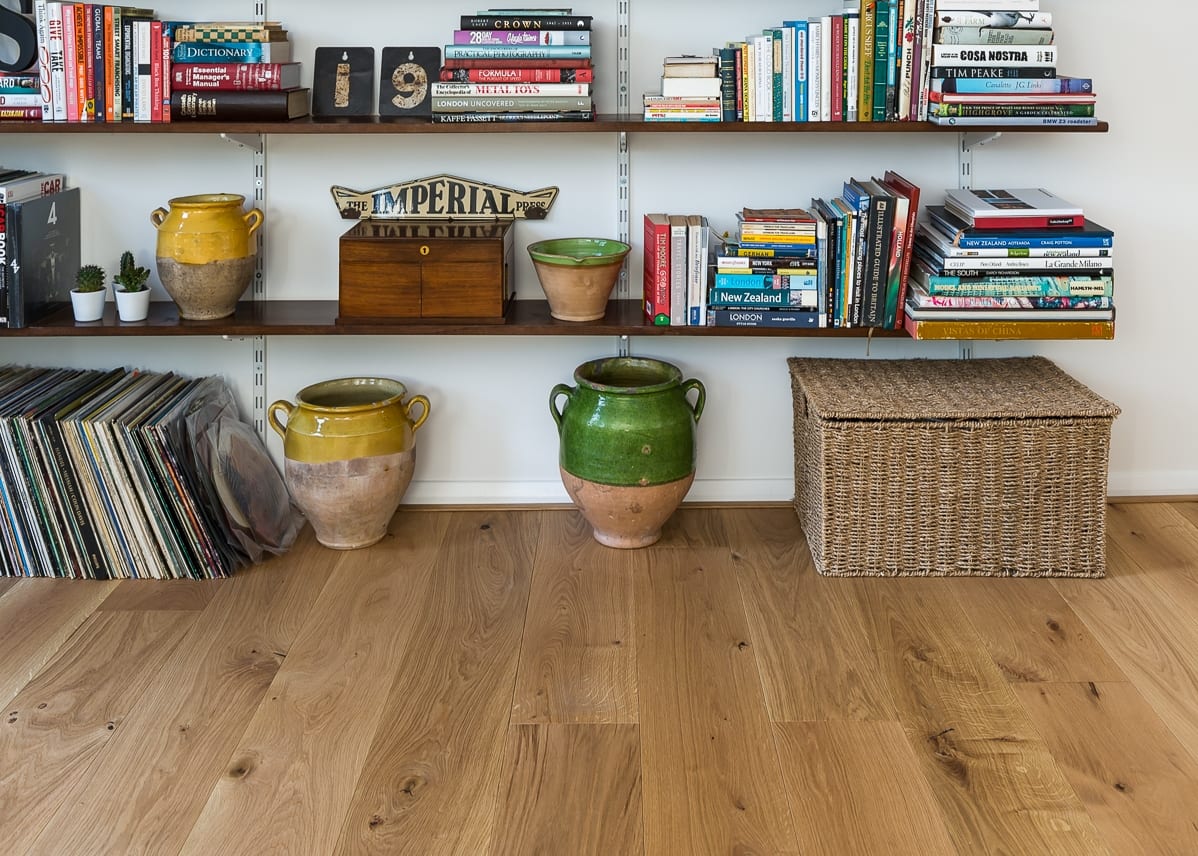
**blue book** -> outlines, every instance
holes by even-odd
[[[931,90],[936,92],[966,94],[1093,94],[1093,79],[1063,76],[1047,79],[1021,78],[936,78],[931,81]]]
[[[930,205],[925,208],[930,225],[943,235],[952,245],[965,249],[1002,248],[1111,248],[1113,244],[1113,231],[1086,218],[1082,227],[1058,227],[1038,229],[976,229],[948,212],[942,205]]]
[[[780,289],[784,288],[799,289],[817,288],[818,274],[779,274],[739,273],[734,274],[716,273],[714,279],[713,287],[723,289]]]
[[[172,47],[171,58],[173,63],[286,63],[291,61],[291,43],[287,41],[272,42],[178,42]]]
[[[708,295],[709,308],[785,308],[818,309],[818,293],[815,287],[792,286],[780,288],[734,288],[714,287]]]
[[[794,121],[799,122],[809,121],[808,112],[809,108],[807,87],[808,79],[808,20],[783,20],[783,26],[794,28],[794,88],[795,98]]]

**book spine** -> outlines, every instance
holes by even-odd
[[[791,122],[795,120],[795,88],[794,46],[795,32],[794,27],[786,26],[776,28],[776,32],[781,34],[782,50],[782,121]]]
[[[7,182],[0,184],[0,203],[20,202],[53,194],[63,189],[64,177],[62,173],[40,173],[28,177]]]
[[[82,32],[84,49],[83,53],[84,85],[84,105],[81,114],[81,121],[90,122],[96,122],[96,82],[94,54],[95,45],[93,21],[95,8],[94,4],[89,3],[80,5],[77,11],[77,28]],[[84,14],[78,15],[80,9]]]
[[[859,81],[857,113],[859,122],[873,122],[874,51],[876,32],[876,0],[862,0],[860,7],[860,43],[857,58]]]
[[[687,326],[687,244],[688,240],[686,216],[674,215],[670,217],[670,326]]]
[[[43,119],[42,108],[40,103],[27,106],[5,106],[1,103],[0,104],[0,119],[27,120],[39,120]],[[0,96],[0,102],[6,97],[8,96]]]
[[[1113,296],[1113,276],[1056,276],[1052,275],[1034,276],[995,276],[967,278],[929,274],[920,266],[913,268],[912,277],[930,294],[1000,296],[1043,296],[1108,297]]]
[[[1052,28],[1052,13],[1037,11],[1016,15],[1006,12],[965,11],[946,11],[935,14],[935,27],[940,28],[954,26],[966,27],[1025,28]]]
[[[933,115],[928,117],[929,122],[939,125],[955,125],[965,127],[972,126],[1002,124],[1008,126],[1048,127],[1057,126],[1095,126],[1098,121],[1095,117],[1010,116],[999,119],[992,117],[977,117],[939,116]]]
[[[844,23],[843,15],[831,16],[831,37],[830,50],[831,64],[830,69],[831,77],[830,96],[831,94],[830,121],[845,122],[844,86],[845,74],[845,67],[844,56],[845,52]]]
[[[845,45],[843,59],[845,71],[844,104],[845,121],[854,122],[859,121],[858,105],[860,87],[858,57],[860,49],[860,15],[854,11],[846,11],[844,15],[845,21]]]
[[[180,42],[173,45],[171,57],[173,63],[189,63],[193,62],[214,63],[256,63],[285,62],[290,60],[290,42],[282,42]]]
[[[832,65],[831,60],[832,28],[833,16],[829,15],[820,16],[822,36],[820,58],[821,71],[820,90],[820,121],[830,121],[831,114]]]
[[[444,58],[449,59],[555,59],[591,59],[591,46],[555,45],[529,46],[489,46],[447,45],[444,49]]]
[[[22,274],[23,262],[19,255],[21,240],[21,209],[19,204],[0,205],[0,210],[5,212],[5,226],[0,231],[5,237],[0,243],[0,268],[6,269],[7,275],[5,285],[7,296],[7,327],[11,329],[25,328],[25,297]]]
[[[63,70],[66,113],[64,119],[68,122],[79,122],[79,95],[77,73],[76,50],[74,38],[74,23],[75,3],[61,3],[61,25],[63,52]]]
[[[0,200],[0,327],[10,327],[10,298],[7,268],[8,264],[8,247],[9,241],[7,229],[8,205]]]
[[[173,44],[169,29],[164,22],[156,49],[156,55],[160,69],[159,116],[161,122],[169,123],[171,116],[171,96],[174,88],[171,81],[171,72],[173,65],[171,57]]]
[[[735,53],[735,49],[731,47],[718,48],[716,52],[720,60],[719,67],[721,99],[721,120],[727,122],[737,122],[737,108],[736,91],[737,87]]]
[[[134,79],[136,72],[134,61],[134,18],[121,14],[121,116],[123,121],[133,121],[135,104],[134,99]]]
[[[793,24],[795,31],[795,96],[796,100],[795,111],[795,121],[800,122],[809,121],[808,98],[809,75],[808,52],[809,23],[805,20],[795,20]]]
[[[588,59],[552,58],[536,60],[531,60],[518,58],[498,59],[489,59],[467,58],[462,59],[444,58],[442,64],[442,69],[504,69],[545,68],[592,69],[592,62]]]
[[[709,309],[706,316],[708,326],[725,327],[768,328],[780,328],[803,329],[820,327],[820,313],[815,310],[788,310],[720,309]]]
[[[644,216],[644,235],[643,292],[646,321],[654,325],[668,326],[670,322],[670,229],[667,215]]]
[[[903,9],[903,16],[899,35],[900,45],[898,66],[899,72],[898,76],[897,113],[896,118],[903,121],[911,120],[910,106],[913,86],[918,85],[914,54],[917,25],[917,0],[906,0]]]
[[[711,290],[708,300],[709,308],[801,308],[814,310],[818,308],[818,291],[816,287],[807,288],[747,289],[721,288],[717,286]]]
[[[214,26],[190,22],[169,21],[164,22],[174,42],[244,42],[264,42],[286,40],[280,38],[282,32],[277,25],[264,24],[260,25]]]
[[[441,68],[440,79],[447,82],[502,83],[592,83],[594,79],[593,70],[589,68],[570,69],[546,68]]]
[[[911,299],[918,308],[1004,309],[1113,309],[1113,300],[1109,297],[1025,296],[937,295],[928,294],[922,291]]]
[[[1053,43],[1053,31],[1049,29],[1028,29],[952,26],[938,28],[935,32],[937,43],[949,45],[1048,45]]]
[[[593,16],[585,15],[531,15],[525,16],[487,15],[463,15],[460,19],[459,30],[540,30],[567,31],[590,30],[592,26]]]
[[[780,28],[775,28],[767,32],[768,40],[766,44],[770,52],[770,58],[767,65],[768,69],[767,76],[771,98],[771,121],[777,122],[786,121],[784,70],[784,56],[782,32]]]
[[[289,92],[285,90],[275,91],[258,90],[254,91],[224,92],[217,90],[207,90],[202,93],[174,90],[171,95],[170,115],[173,120],[288,120]]]
[[[894,210],[894,223],[891,233],[891,239],[885,276],[882,328],[894,329],[900,299],[903,262],[914,234],[909,230],[914,219],[909,217],[909,199],[887,185],[883,185],[895,193]]]
[[[930,106],[928,115],[946,117],[952,116],[961,117],[1093,117],[1095,104],[976,104],[949,102],[936,102]]]
[[[1035,66],[1002,66],[932,65],[929,72],[931,79],[952,79],[956,78],[977,79],[1056,79],[1056,66],[1039,67]]]
[[[432,112],[469,112],[475,110],[493,112],[508,110],[517,111],[537,111],[550,112],[556,110],[585,111],[591,109],[592,103],[590,97],[560,96],[530,96],[508,97],[482,96],[465,98],[458,96],[430,96],[429,100]]]
[[[53,121],[53,110],[51,84],[50,76],[51,70],[49,46],[49,34],[47,4],[47,0],[34,0],[34,17],[37,36],[38,56],[38,90],[42,100],[42,120],[48,122]]]
[[[122,117],[121,45],[121,13],[119,7],[105,6],[105,22],[109,32],[106,37],[106,59],[108,63],[109,97],[106,108],[108,122],[120,122]]]
[[[972,225],[976,229],[1000,229],[1053,228],[1059,227],[1072,228],[1084,226],[1084,216],[1080,214],[1073,215],[1037,215],[1015,216],[996,216],[974,215]]]
[[[742,120],[746,122],[756,122],[755,86],[753,84],[753,70],[755,66],[755,48],[751,39],[746,39],[741,45],[740,84],[742,111]]]
[[[534,121],[540,122],[593,121],[596,114],[592,111],[586,111],[516,112],[445,113],[433,113],[430,121],[435,124],[454,124],[498,122],[511,122]]]
[[[890,0],[877,0],[875,14],[874,42],[873,47],[874,51],[872,64],[873,88],[871,115],[873,122],[886,122],[887,59],[889,50],[890,30]]]
[[[148,43],[150,64],[149,87],[149,120],[153,122],[163,122],[163,78],[162,21],[152,20],[149,24]]]
[[[822,80],[822,71],[821,60],[823,33],[822,22],[818,19],[808,19],[808,82],[807,87],[808,99],[808,121],[817,122],[821,121],[822,106],[821,102]]]
[[[173,64],[169,78],[172,87],[177,89],[236,91],[247,90],[277,90],[281,88],[280,79],[282,64],[274,63],[223,63],[217,64],[195,63]]]
[[[1048,79],[1020,78],[938,78],[931,82],[932,92],[964,94],[1017,95],[1026,94],[1093,94],[1093,80],[1089,78],[1060,77]]]
[[[19,94],[0,94],[0,107],[17,108],[41,108],[41,95],[35,92],[28,92]]]
[[[995,66],[1040,68],[1056,66],[1058,57],[1056,45],[1034,46],[963,46],[932,43],[932,62],[934,66],[983,67]]]
[[[865,255],[866,269],[864,280],[864,297],[862,320],[864,326],[883,327],[885,312],[885,299],[888,281],[889,255],[893,241],[894,217],[894,200],[888,196],[874,195],[870,197],[870,211],[867,219],[869,231]]]
[[[687,326],[706,326],[707,276],[708,221],[706,217],[701,215],[691,215],[688,219],[687,250],[688,255],[687,274]]]
[[[138,19],[135,23],[135,36],[134,59],[137,69],[134,84],[135,108],[135,120],[145,122],[151,121],[152,111],[151,105],[152,89],[153,55],[150,30],[151,21],[147,19]]]
[[[912,338],[922,340],[969,340],[974,339],[1003,340],[1109,340],[1114,338],[1114,321],[964,321],[938,321],[916,320],[906,316],[903,325]]]
[[[818,284],[818,275],[814,272],[807,274],[745,273],[716,273],[713,284],[716,289],[755,290],[788,289],[802,289],[815,288]]]
[[[89,28],[85,4],[76,2],[73,6],[72,25],[74,29],[75,69],[75,85],[77,93],[77,117],[75,121],[82,122],[91,122],[88,115],[87,68],[88,55],[87,46],[87,32]]]
[[[65,44],[63,36],[62,3],[52,0],[46,4],[47,14],[48,47],[50,66],[50,81],[53,121],[67,121],[65,61]]]
[[[561,30],[464,30],[460,29],[453,32],[452,45],[503,45],[507,46],[538,45],[591,45],[590,30],[565,31]]]
[[[945,260],[945,264],[938,266],[936,270],[947,276],[964,277],[1027,276],[1113,276],[1114,271],[1109,258],[1082,259],[1078,258],[1052,259],[1039,258],[1035,259],[1009,259],[1003,260],[959,259]],[[987,261],[998,262],[998,266],[982,264]],[[1018,264],[1031,261],[1030,265]],[[960,261],[966,264],[955,264]]]
[[[901,24],[900,13],[904,0],[892,0],[889,10],[889,28],[887,36],[887,63],[886,98],[885,109],[886,121],[892,121],[897,118],[896,114],[897,94],[897,63],[899,54],[898,45]]]
[[[590,84],[586,83],[474,83],[436,82],[431,84],[430,94],[434,96],[464,97],[499,96],[513,97],[520,96],[590,96]]]
[[[107,106],[109,97],[108,73],[105,54],[105,7],[99,3],[91,6],[91,62],[94,69],[94,122],[108,122]]]

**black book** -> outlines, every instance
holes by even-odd
[[[460,29],[467,30],[591,30],[593,17],[588,15],[493,14],[484,13],[476,15],[462,15],[460,21]]]
[[[375,107],[375,67],[373,47],[318,47],[315,52],[312,91],[312,115],[319,117],[368,117],[373,115]]]
[[[441,61],[441,48],[426,47],[383,47],[381,54],[378,115],[383,116],[407,116],[428,117],[432,115],[430,94],[432,82],[438,80]]]
[[[57,310],[70,305],[70,292],[74,285],[74,278],[80,266],[80,195],[77,187],[43,197],[6,204],[6,278],[8,305],[8,328],[20,328],[35,323]]]
[[[894,222],[896,199],[894,194],[874,180],[865,180],[860,183],[870,193],[870,208],[866,252],[866,272],[862,318],[862,325],[872,327],[882,327],[883,323]]]
[[[285,121],[306,116],[309,112],[309,89],[303,87],[283,90],[192,90],[171,92],[171,121],[208,120],[255,121]]]
[[[986,66],[931,66],[931,78],[993,78],[997,79],[1008,78],[1018,78],[1049,79],[1057,77],[1055,67]]]

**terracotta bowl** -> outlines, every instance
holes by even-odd
[[[527,247],[541,284],[548,300],[551,316],[559,320],[583,322],[601,319],[605,315],[606,305],[624,262],[631,249],[629,244],[611,239],[578,237],[553,239],[533,243]]]

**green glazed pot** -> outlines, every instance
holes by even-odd
[[[705,405],[705,388],[697,378],[683,381],[680,369],[669,363],[651,358],[615,357],[589,361],[577,367],[573,375],[577,385],[556,384],[550,392],[549,408],[558,428],[560,440],[559,464],[563,471],[586,481],[615,486],[649,486],[675,482],[692,474],[695,467],[695,428]],[[693,388],[698,394],[693,408],[686,396]],[[566,399],[559,411],[558,402],[562,396]]]

